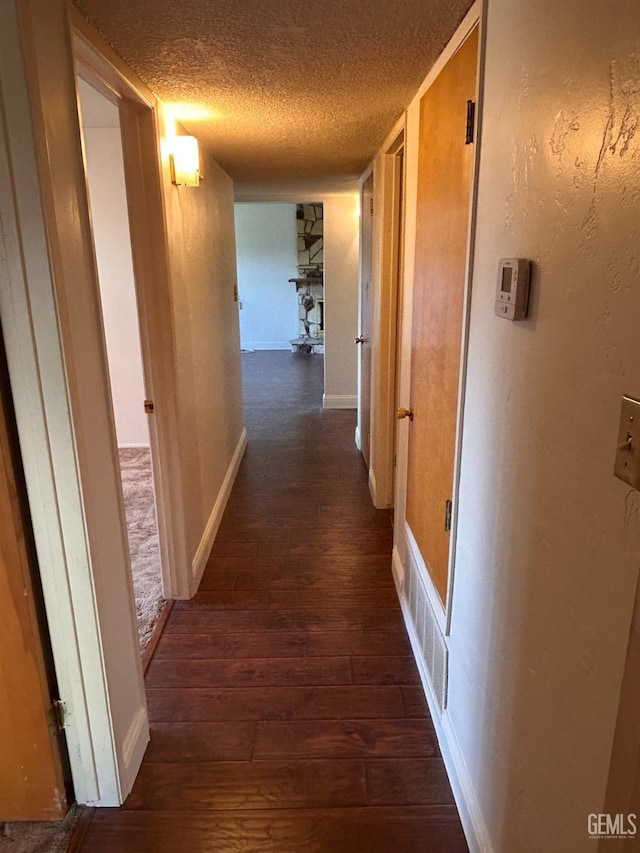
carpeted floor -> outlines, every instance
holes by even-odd
[[[145,448],[120,448],[120,466],[130,551],[140,647],[142,654],[146,649],[164,604],[162,585],[159,543],[155,507],[150,451]]]
[[[70,838],[84,807],[73,806],[63,821],[27,822],[14,822],[0,823],[0,853],[66,853]]]

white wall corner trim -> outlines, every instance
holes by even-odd
[[[357,395],[331,395],[323,394],[323,408],[328,409],[357,409]]]
[[[192,572],[190,596],[194,595],[198,588],[200,582],[227,504],[237,473],[238,469],[247,445],[247,430],[243,428],[217,498],[192,563]]]
[[[358,424],[355,428],[355,443],[358,450],[361,451],[361,438],[360,427]]]
[[[447,712],[441,712],[420,650],[420,644],[403,590],[404,590],[404,568],[401,563],[398,551],[394,548],[392,566],[402,613],[435,729],[437,738],[469,848],[471,853],[495,853],[471,780]]]

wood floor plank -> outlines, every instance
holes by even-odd
[[[304,656],[306,652],[307,635],[302,631],[282,631],[239,633],[230,634],[222,632],[176,634],[167,629],[160,642],[153,660],[163,658],[212,660],[219,659],[239,659],[269,656],[275,658]]]
[[[176,613],[185,612],[190,612],[194,606],[202,606],[208,609],[223,610],[259,610],[269,608],[269,591],[259,590],[214,589],[216,590],[200,590],[195,597],[189,601],[177,601],[174,606]]]
[[[226,557],[255,556],[258,552],[258,545],[254,542],[237,542],[231,543],[218,541],[216,540],[212,548],[210,558],[219,556]]]
[[[361,536],[354,536],[341,540],[330,541],[322,543],[322,551],[327,556],[378,556],[381,552],[383,544],[388,553],[388,559],[391,560],[391,538],[384,536],[384,542],[381,542],[381,537],[368,534]],[[308,541],[288,543],[287,553],[291,557],[305,558],[314,556],[318,552],[319,543]],[[283,551],[282,545],[275,543],[264,543],[261,547],[261,553],[265,556],[281,556]]]
[[[402,630],[400,610],[395,607],[374,610],[366,606],[357,604],[331,609],[322,608],[296,611],[290,609],[245,611],[220,611],[215,605],[209,606],[208,593],[201,593],[199,598],[192,600],[190,609],[177,611],[167,623],[166,634],[210,633],[245,634],[249,632],[296,632],[331,631]]]
[[[314,721],[260,722],[256,724],[254,748],[252,755],[254,760],[285,758],[399,757],[403,756],[415,758],[439,755],[433,724],[427,720],[376,720]]]
[[[354,684],[391,684],[416,685],[420,683],[419,673],[414,659],[408,656],[371,656],[353,657],[351,663]]]
[[[167,762],[244,761],[251,759],[254,737],[255,723],[251,721],[235,721],[221,722],[200,722],[183,723],[171,722],[156,722],[151,724],[151,740],[145,756],[145,763]]]
[[[180,810],[212,811],[234,809],[302,808],[365,805],[367,801],[364,765],[360,760],[313,761],[238,762],[216,762],[193,764],[145,764],[126,803],[125,809],[163,810],[169,808]]]
[[[390,573],[377,571],[366,568],[344,566],[347,559],[336,564],[329,558],[326,562],[314,561],[311,565],[299,560],[299,566],[291,565],[282,565],[283,561],[273,561],[274,565],[270,568],[249,569],[245,568],[236,572],[234,580],[236,589],[262,590],[314,590],[330,591],[338,587],[357,589],[370,589],[374,587],[393,589],[393,580]]]
[[[368,609],[375,610],[381,607],[394,609],[400,619],[400,610],[397,595],[395,588],[389,586],[377,587],[367,587],[360,589],[333,586],[325,591],[322,596],[318,596],[317,591],[300,589],[282,590],[270,590],[268,608],[279,610],[289,608],[295,611],[312,608],[328,609],[343,608],[350,608],[358,605]]]
[[[410,808],[349,808],[308,810],[238,811],[209,813],[170,811],[121,811],[116,821],[112,810],[99,809],[89,828],[84,849],[93,853],[173,853],[181,851],[192,853],[468,853],[457,812],[453,806],[423,806]]]
[[[424,691],[421,685],[415,686],[402,686],[401,689],[404,708],[405,708],[405,717],[416,718],[430,717],[430,715]]]
[[[318,631],[308,635],[307,650],[308,655],[329,656],[345,655],[356,656],[405,656],[411,653],[411,648],[404,629],[398,628],[393,630]]]
[[[212,661],[208,659],[189,660],[157,658],[152,662],[146,677],[147,688],[247,687],[284,686],[318,686],[350,684],[352,680],[349,658],[344,657],[327,658],[258,658]]]
[[[148,689],[149,718],[153,721],[192,721],[330,719],[370,718],[373,712],[378,719],[403,717],[403,707],[399,687],[392,686],[347,686],[307,687],[196,688],[186,691],[179,689]]]
[[[369,803],[376,805],[422,805],[431,803],[438,804],[454,804],[453,796],[442,758],[438,756],[424,759],[416,758],[407,759],[387,758],[379,760],[366,760],[367,785],[369,793]]]

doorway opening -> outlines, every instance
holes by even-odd
[[[290,363],[292,373],[292,387],[299,387],[300,378],[309,371],[301,371],[298,362],[305,359],[314,361],[313,375],[323,374],[325,322],[324,299],[324,220],[322,203],[240,202],[235,205],[235,215],[241,343],[243,354],[243,369],[253,372],[255,367],[248,362],[255,361],[268,373],[266,365]],[[254,354],[270,350],[272,355],[253,358]],[[317,403],[322,406],[322,394]]]
[[[84,149],[86,174],[108,367],[132,577],[140,651],[144,658],[165,605],[162,565],[149,426],[145,400],[145,369],[141,336],[129,223],[118,97],[112,101],[85,79],[78,77],[77,81]]]

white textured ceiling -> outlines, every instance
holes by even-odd
[[[79,10],[161,99],[176,106],[177,118],[198,138],[247,195],[268,187],[286,192],[289,187],[336,189],[363,171],[468,9],[471,0],[258,0],[74,0]]]

